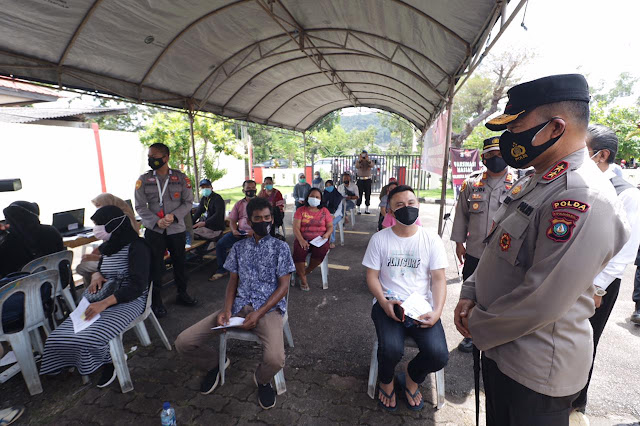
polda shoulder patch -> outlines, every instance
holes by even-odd
[[[546,233],[547,237],[553,241],[557,242],[564,243],[570,240],[577,221],[580,217],[567,212],[552,212],[552,217],[550,220],[550,225]]]
[[[567,199],[568,200],[557,200],[552,203],[553,210],[564,209],[571,209],[576,210],[582,212],[586,212],[590,207],[588,204],[580,201]]]
[[[565,161],[560,161],[562,162],[557,163],[553,168],[542,177],[543,180],[550,181],[554,180],[566,172],[569,168],[569,163]]]

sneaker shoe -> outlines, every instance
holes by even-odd
[[[361,210],[358,206],[357,213],[357,215],[361,215]]]
[[[113,364],[109,363],[103,369],[101,376],[97,383],[97,388],[104,388],[111,384],[116,379],[117,375]]]
[[[579,411],[573,411],[570,416],[569,419],[569,425],[572,426],[590,426],[590,422],[587,416],[583,413]]]
[[[464,338],[459,344],[457,348],[460,351],[464,353],[471,353],[473,350],[473,343],[472,339],[468,338]]]
[[[259,404],[262,408],[266,410],[274,407],[276,403],[276,393],[272,387],[270,383],[264,384],[265,385],[258,384],[257,379],[254,372],[254,382],[258,388],[258,400]]]
[[[365,214],[370,214],[369,210],[367,207],[365,210]]]
[[[635,324],[640,325],[640,303],[637,303],[635,312],[631,315],[631,317],[630,321]]]
[[[219,366],[217,366],[208,372],[201,383],[200,392],[205,395],[209,394],[215,390],[219,383],[220,376],[219,371]],[[231,364],[229,358],[226,358],[225,365],[225,369]]]
[[[176,303],[179,304],[186,306],[190,306],[190,307],[194,306],[198,303],[197,299],[194,298],[189,295],[185,292],[186,293],[179,293],[176,298]]]

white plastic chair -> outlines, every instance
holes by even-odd
[[[148,346],[152,343],[144,323],[145,319],[150,318],[153,326],[160,337],[166,349],[170,351],[172,348],[161,326],[151,308],[152,293],[153,287],[153,282],[149,287],[145,310],[140,316],[130,323],[124,331],[109,342],[111,357],[121,388],[123,394],[133,390],[133,386],[125,355],[122,339],[125,332],[134,329],[138,338],[143,346]]]
[[[43,392],[33,353],[33,345],[43,354],[44,348],[39,332],[40,327],[44,328],[45,334],[49,335],[50,331],[42,304],[41,287],[49,283],[52,287],[52,298],[56,293],[59,280],[59,274],[57,270],[47,270],[17,279],[3,286],[0,292],[0,318],[2,317],[3,305],[13,294],[24,293],[24,325],[22,330],[6,334],[0,320],[0,341],[5,341],[9,343],[14,353],[26,384],[31,396]]]
[[[340,234],[341,246],[344,246],[344,225],[346,214],[346,204],[345,200],[343,200],[342,205],[342,212],[343,210],[342,219],[338,222],[338,226]],[[352,225],[351,228],[354,229],[355,223],[355,208],[350,210],[351,222]]]
[[[378,339],[376,338],[373,347],[371,358],[368,385],[368,394],[372,400],[376,398],[375,392],[377,383],[378,369],[378,361],[377,357],[378,345]],[[444,369],[435,372],[436,381],[437,402],[435,408],[440,409],[445,405],[445,392]],[[417,345],[412,337],[406,336],[405,339],[405,346],[408,347],[417,348]]]
[[[219,335],[219,362],[220,386],[224,385],[225,381],[227,339],[232,339],[261,343],[260,339],[256,336],[253,332],[237,328],[230,328]],[[288,320],[288,293],[286,299],[286,311],[283,317],[283,327],[284,335],[289,346],[290,347],[294,347],[293,339]],[[282,369],[274,376],[277,394],[280,395],[286,392],[286,384],[284,376],[283,369]]]
[[[71,267],[73,259],[73,251],[69,250],[63,250],[63,251],[44,256],[33,260],[27,264],[22,269],[23,272],[28,272],[32,274],[36,272],[47,270],[52,270],[59,271],[60,265],[64,262],[68,262],[69,268],[69,275],[71,278]],[[66,283],[66,287],[62,282],[62,277],[59,276],[58,280],[59,280],[55,296],[62,296],[71,311],[76,308],[76,304],[70,289],[70,283]],[[57,304],[57,299],[55,301]]]

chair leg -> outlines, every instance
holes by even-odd
[[[31,343],[28,332],[22,331],[24,332],[15,333],[6,335],[16,358],[29,392],[31,396],[42,393],[43,391],[33,353]]]
[[[122,393],[126,393],[134,389],[127,363],[122,342],[122,335],[118,335],[109,342],[111,356],[113,365],[114,365],[118,380],[120,384]]]
[[[90,381],[89,377],[85,375],[81,376],[81,377],[83,385],[85,385],[89,383]]]
[[[368,383],[368,390],[367,392],[371,399],[375,399],[375,392],[377,380],[378,372],[378,362],[377,358],[378,342],[377,337],[374,343],[372,352],[371,356],[369,376]]]
[[[341,246],[344,246],[344,217],[339,223],[338,225],[340,234]]]
[[[153,312],[152,310],[149,315],[148,319],[150,319],[154,328],[156,332],[160,337],[165,347],[168,351],[172,351],[172,347],[157,318]]]
[[[293,348],[294,344],[292,335],[288,320],[284,323],[283,328],[285,336],[285,337],[289,346]]]
[[[42,355],[44,351],[44,347],[38,328],[37,328],[35,329],[34,329],[29,332],[31,343],[33,348],[36,348],[38,352]]]
[[[74,299],[69,288],[68,287],[63,289],[62,290],[62,295],[70,310],[72,311],[76,309],[76,304]]]
[[[323,289],[328,289],[328,253],[321,264],[321,273],[322,277]]]
[[[355,208],[354,208],[352,209],[351,210],[351,228],[354,229],[355,227],[355,216],[356,218],[355,212]]]
[[[283,368],[274,376],[277,395],[281,395],[285,393],[286,391],[286,384],[283,372]]]
[[[149,346],[151,345],[151,341],[148,332],[144,323],[144,321],[140,322],[134,326],[134,330],[140,342],[143,346]]]
[[[439,410],[444,406],[445,402],[445,389],[444,368],[435,373],[436,377],[437,404],[435,408]]]
[[[224,385],[225,381],[226,359],[226,353],[227,339],[226,333],[220,333],[219,341],[220,339],[219,348],[219,366],[220,382],[220,386]]]

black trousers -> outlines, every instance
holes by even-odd
[[[464,264],[462,272],[463,278],[463,280],[465,280],[471,276],[477,267],[479,262],[479,258],[474,257],[467,254],[464,259]]]
[[[538,393],[520,384],[502,373],[495,362],[483,355],[482,360],[482,372],[486,398],[486,426],[568,426],[572,402],[578,394],[562,397],[552,397]]]
[[[634,284],[634,288],[632,298],[633,302],[640,303],[640,266],[638,266],[636,270]]]
[[[601,306],[596,309],[595,313],[590,319],[593,331],[593,340],[594,344],[593,357],[595,361],[597,345],[616,301],[618,296],[621,282],[621,279],[616,279],[607,287],[607,294],[602,297]],[[573,403],[573,408],[583,409],[587,406],[587,394],[593,369],[593,362],[588,377],[588,382],[580,393],[578,397]]]
[[[358,179],[357,184],[359,191],[359,197],[357,201],[357,205],[360,206],[362,202],[363,196],[363,192],[365,196],[365,204],[367,207],[370,206],[370,199],[372,188],[372,179]]]
[[[166,232],[160,233],[147,229],[145,231],[145,239],[151,247],[152,253],[152,278],[154,283],[152,304],[155,306],[162,304],[161,291],[162,278],[165,272],[164,255],[167,248],[170,254],[173,267],[174,277],[178,293],[186,293],[187,289],[187,281],[185,265],[185,252],[186,234],[185,232],[169,235]]]

